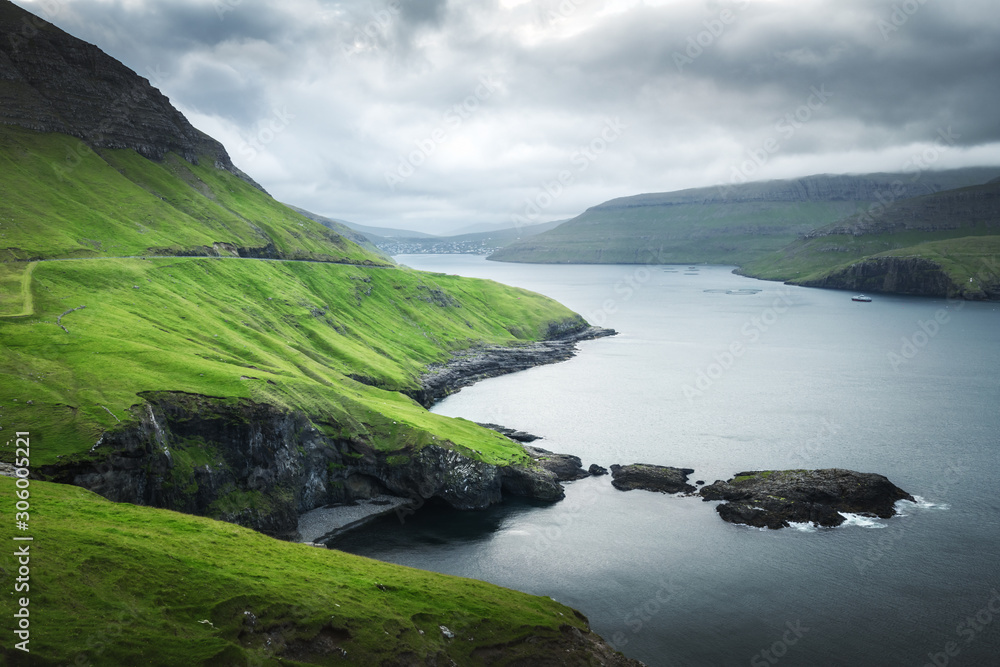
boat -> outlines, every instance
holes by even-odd
[[[852,297],[852,301],[859,302],[871,302],[872,298],[862,294]]]

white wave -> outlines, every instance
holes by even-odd
[[[910,510],[933,510],[946,511],[952,509],[949,503],[938,503],[932,502],[921,496],[915,495],[914,498],[916,502],[905,500],[896,501],[895,507],[896,511],[899,516],[907,516]]]
[[[814,523],[808,522],[789,522],[789,527],[802,532],[812,533],[817,531],[818,529]]]
[[[846,519],[842,526],[856,526],[864,528],[887,528],[886,524],[876,517],[872,517],[844,512],[840,512]]]

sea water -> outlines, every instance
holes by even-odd
[[[550,295],[596,324],[616,328],[619,336],[584,343],[573,360],[481,382],[441,401],[434,412],[521,429],[544,437],[537,445],[605,466],[638,462],[694,468],[691,481],[725,479],[744,470],[838,467],[883,474],[920,501],[899,503],[901,515],[888,520],[854,516],[835,530],[802,525],[774,532],[726,524],[714,512],[715,503],[642,491],[617,492],[607,476],[566,483],[566,500],[550,505],[512,500],[480,513],[429,506],[400,523],[395,517],[345,537],[336,547],[383,560],[478,579],[559,600],[587,614],[593,629],[627,655],[651,665],[1000,665],[1000,305],[874,294],[873,303],[853,303],[848,292],[794,287],[740,277],[726,267],[501,264],[463,255],[397,257],[416,269],[492,279]]]

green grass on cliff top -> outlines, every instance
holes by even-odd
[[[504,438],[465,421],[433,415],[397,390],[414,389],[425,365],[447,360],[452,352],[484,343],[506,343],[543,338],[550,322],[577,319],[570,311],[541,295],[487,281],[421,273],[401,268],[382,269],[319,263],[224,258],[52,260],[35,264],[30,282],[33,315],[15,316],[25,307],[8,293],[19,293],[23,282],[7,264],[5,305],[12,316],[0,318],[0,423],[5,429],[30,430],[39,442],[32,464],[55,463],[55,456],[86,452],[106,430],[129,418],[129,407],[140,403],[139,391],[174,391],[220,397],[246,398],[304,412],[332,436],[361,438],[382,449],[393,450],[444,441],[493,464],[523,459],[522,451]],[[0,459],[10,459],[11,448],[0,446]]]
[[[316,222],[298,214],[229,172],[218,169],[204,159],[196,166],[170,153],[162,162],[151,161],[130,150],[91,150],[81,140],[57,133],[41,133],[0,124],[0,261],[68,257],[115,257],[166,254],[209,253],[216,243],[252,248],[273,245],[281,257],[355,263],[387,264],[384,258],[363,249]]]
[[[419,665],[436,656],[439,664],[479,665],[482,648],[514,643],[503,649],[504,665],[544,651],[545,641],[558,640],[562,626],[588,631],[585,621],[570,609],[554,601],[471,580],[425,572],[329,550],[278,541],[234,525],[168,511],[113,503],[77,487],[31,482],[31,537],[30,548],[30,590],[17,595],[28,597],[31,626],[30,657],[14,649],[10,633],[0,649],[4,664],[42,666],[76,664],[103,665],[225,666],[328,664],[405,664],[409,655]],[[0,579],[5,590],[12,591],[18,565],[10,547],[0,558]],[[15,480],[0,477],[0,496],[7,505],[14,504]],[[0,608],[9,620],[15,609],[12,596],[4,595]],[[11,519],[0,532],[9,546],[14,523]],[[438,626],[446,626],[456,637],[448,640]],[[578,656],[566,664],[586,664]],[[528,644],[519,643],[530,637],[540,638]]]
[[[426,365],[446,361],[451,352],[487,343],[510,343],[544,338],[550,325],[580,318],[549,298],[486,281],[419,273],[395,266],[281,204],[235,176],[209,164],[193,165],[171,154],[157,163],[128,150],[91,150],[72,137],[0,125],[0,261],[0,366],[0,428],[31,431],[38,442],[33,465],[56,463],[56,457],[87,452],[103,432],[130,418],[129,408],[142,403],[140,392],[167,391],[253,400],[304,413],[329,436],[360,439],[389,452],[441,442],[492,464],[526,460],[522,448],[472,423],[431,414],[398,391],[415,389]],[[263,248],[270,243],[285,261],[226,258],[172,258],[152,255],[227,253],[226,247]],[[10,460],[13,451],[0,445],[0,460]]]
[[[834,235],[798,241],[782,250],[750,263],[742,268],[741,272],[757,278],[795,282],[817,280],[868,257],[916,257],[930,260],[939,264],[957,286],[965,286],[972,277],[975,284],[980,280],[1000,282],[1000,271],[996,268],[1000,254],[1000,236],[973,227],[933,232],[913,231],[898,233],[865,234],[860,236]]]

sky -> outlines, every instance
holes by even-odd
[[[14,0],[18,4],[110,54],[152,82],[199,128],[224,143],[234,162],[278,199],[326,216],[369,225],[447,234],[485,226],[508,227],[569,218],[617,196],[825,173],[891,172],[1000,164],[1000,17],[995,0],[538,0],[363,0],[343,2],[312,0]]]

